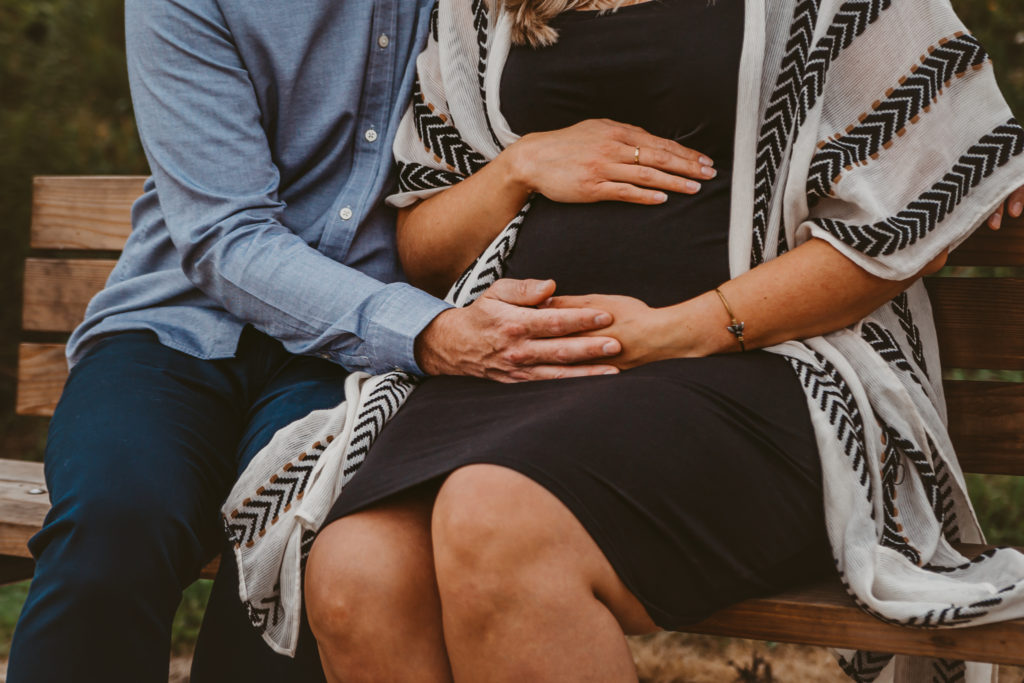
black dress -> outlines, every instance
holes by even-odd
[[[619,575],[662,629],[679,628],[739,599],[772,592],[830,570],[831,562],[823,521],[819,458],[803,392],[784,358],[758,351],[653,363],[615,375],[508,385],[463,376],[426,379],[381,433],[363,465],[335,503],[328,522],[418,485],[438,486],[451,471],[471,463],[499,464],[525,474],[557,496],[588,530]],[[632,123],[712,156],[720,173],[694,196],[676,195],[657,208],[620,203],[560,204],[538,197],[525,220],[506,275],[519,278],[555,278],[561,294],[609,293],[635,296],[656,307],[674,304],[707,291],[728,279],[727,251],[732,143],[743,16],[741,0],[654,0],[607,14],[586,11],[565,13],[554,20],[560,41],[546,49],[512,48],[501,81],[501,109],[512,129],[521,134],[564,127],[584,119],[602,117]]]

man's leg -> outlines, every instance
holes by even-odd
[[[245,373],[239,360],[203,361],[162,346],[152,333],[121,333],[99,342],[73,370],[51,423],[45,459],[46,480],[53,506],[40,533],[29,543],[36,560],[35,576],[13,639],[8,683],[91,681],[167,682],[171,622],[183,588],[191,583],[219,541],[218,507],[235,476],[234,452],[243,431],[245,408]]]
[[[220,570],[213,588],[194,657],[191,677],[192,683],[220,683],[226,681],[257,681],[300,683],[324,680],[314,639],[303,615],[298,650],[294,659],[274,653],[251,626],[238,595],[237,570],[233,554],[224,541]],[[275,371],[247,416],[247,426],[238,450],[239,473],[279,429],[315,410],[332,407],[344,400],[344,380],[348,373],[337,365],[317,358],[288,355],[281,349]]]

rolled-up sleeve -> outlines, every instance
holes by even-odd
[[[127,0],[126,31],[129,74],[140,135],[156,185],[160,207],[186,276],[193,284],[237,318],[280,340],[291,353],[326,356],[347,368],[379,372],[396,368],[419,373],[413,353],[414,338],[447,304],[405,283],[384,284],[321,253],[281,222],[284,206],[279,196],[280,173],[274,161],[252,77],[243,64],[231,34],[215,3],[177,0]]]

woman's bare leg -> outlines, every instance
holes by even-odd
[[[493,465],[471,465],[455,471],[442,486],[435,503],[432,524],[436,573],[443,607],[444,635],[456,681],[637,681],[636,672],[623,634],[658,631],[638,600],[628,591],[591,537],[566,507],[546,489],[513,470]]]
[[[305,595],[308,618],[330,683],[369,681],[432,683],[452,681],[442,632],[441,611],[434,572],[430,532],[430,519],[433,489],[428,496],[414,492],[333,522],[321,531],[309,555],[305,579]]]

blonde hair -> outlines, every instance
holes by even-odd
[[[549,26],[551,19],[564,12],[582,9],[612,11],[628,3],[632,0],[492,0],[498,10],[508,12],[512,18],[511,38],[514,45],[528,44],[535,48],[550,45],[556,42],[558,37],[557,31]]]

